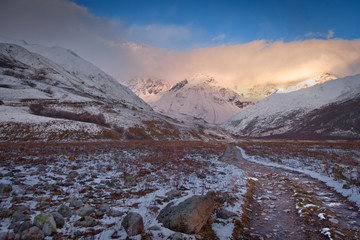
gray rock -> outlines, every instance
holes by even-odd
[[[15,211],[12,216],[11,221],[13,223],[17,222],[30,221],[30,217],[31,211],[27,206],[18,206],[16,210]]]
[[[97,225],[97,221],[93,218],[89,216],[86,216],[81,218],[73,224],[75,225],[73,226],[78,227],[93,227]]]
[[[223,209],[219,210],[218,210],[216,214],[217,218],[226,219],[233,218],[231,217],[236,217],[237,215],[236,213]]]
[[[65,224],[65,220],[64,218],[60,213],[56,212],[51,212],[51,214],[53,217],[55,221],[57,228],[62,228]]]
[[[95,209],[93,207],[89,206],[83,206],[85,207],[81,207],[78,211],[77,209],[77,213],[78,215],[83,217],[84,216],[88,216],[93,213],[94,213]]]
[[[26,221],[22,222],[16,222],[20,224],[15,224],[14,229],[13,228],[14,233],[20,233],[20,234],[24,232],[26,230],[32,227],[32,225],[30,221]]]
[[[207,221],[213,211],[215,204],[215,197],[216,195],[214,191],[210,191],[205,195],[201,195],[203,196],[196,195],[182,202],[175,206],[173,206],[173,203],[169,203],[165,208],[161,210],[157,218],[159,222],[163,223],[163,226],[177,232],[181,232],[189,234],[198,233],[203,226]]]
[[[184,238],[183,234],[179,232],[177,232],[175,233],[170,236],[172,240],[183,240]]]
[[[143,235],[144,233],[144,228],[143,219],[141,215],[137,213],[133,212],[131,212],[127,214],[121,224],[122,225],[129,236],[134,236],[139,234]]]
[[[74,177],[78,176],[78,172],[73,170],[69,172],[68,177],[72,178],[76,178]]]
[[[175,198],[177,198],[181,196],[181,192],[177,190],[171,190],[165,193],[165,195],[171,200]]]
[[[148,230],[155,231],[159,231],[162,229],[158,226],[154,225],[155,226],[150,226],[152,227],[148,228]]]
[[[38,165],[37,170],[39,172],[43,172],[47,169],[46,168],[43,164],[39,164],[41,165]]]
[[[37,226],[40,230],[41,229],[45,236],[50,236],[56,233],[56,228],[57,228],[55,220],[51,213],[43,213],[38,215],[34,218],[33,225]]]
[[[114,217],[118,217],[122,215],[123,213],[121,211],[111,208],[109,212],[108,213],[109,216]]]
[[[70,207],[79,208],[83,206],[84,204],[82,201],[76,198],[73,197],[68,200],[68,201],[70,205]]]
[[[27,230],[21,235],[21,239],[24,240],[41,240],[45,238],[44,234],[38,227],[34,226]]]
[[[135,179],[131,176],[126,176],[124,184],[126,184],[124,185],[128,187],[135,186],[136,186],[136,183]]]
[[[104,203],[99,206],[99,210],[103,212],[108,213],[110,212],[110,205],[105,203]]]
[[[71,208],[65,205],[61,205],[58,209],[57,212],[61,214],[64,217],[71,217],[72,215],[72,210],[70,209]]]
[[[0,235],[0,240],[4,240],[15,239],[15,234],[12,232],[1,232]]]
[[[0,183],[0,193],[8,193],[12,191],[12,186],[9,184]]]

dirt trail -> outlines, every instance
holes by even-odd
[[[360,239],[360,213],[358,208],[351,202],[327,186],[322,182],[312,178],[310,176],[297,172],[263,165],[245,160],[235,146],[230,146],[226,150],[223,160],[240,168],[247,172],[248,175],[254,178],[253,185],[253,195],[249,199],[249,205],[247,209],[247,213],[249,217],[249,222],[241,239],[290,239],[294,240],[301,239],[330,239],[329,234],[332,239]]]

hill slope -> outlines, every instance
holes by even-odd
[[[323,84],[290,93],[279,94],[275,94],[268,97],[251,107],[246,109],[230,119],[222,125],[225,129],[234,134],[239,136],[254,137],[272,137],[281,136],[293,138],[360,138],[360,75],[340,79],[329,81]]]
[[[187,139],[206,138],[207,133],[197,131],[194,127],[181,124],[171,119],[154,112],[151,107],[138,97],[128,88],[120,84],[107,74],[69,50],[60,48],[50,48],[38,45],[30,45],[23,43],[24,47],[14,44],[0,43],[0,141],[44,140],[63,141],[106,139]],[[220,133],[215,130],[208,130],[213,134]]]

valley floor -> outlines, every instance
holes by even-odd
[[[72,216],[65,217],[64,227],[57,227],[56,233],[46,239],[126,239],[127,235],[121,223],[130,210],[139,213],[144,219],[145,233],[143,239],[175,239],[179,236],[184,239],[359,239],[360,219],[359,204],[360,144],[356,142],[275,142],[241,141],[234,143],[217,142],[153,141],[112,142],[70,143],[0,143],[0,182],[1,186],[0,219],[0,234],[4,235],[19,232],[21,223],[32,221],[39,213],[56,212],[62,204],[71,209]],[[180,202],[194,195],[202,195],[211,190],[216,192],[216,210],[199,233],[193,235],[179,234],[164,227],[156,220],[157,215],[170,202]],[[84,225],[83,209],[93,208],[89,215],[92,222]],[[221,217],[219,212],[224,210],[233,214],[232,218]],[[131,239],[140,239],[139,235]]]

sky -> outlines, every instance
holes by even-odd
[[[109,1],[103,0],[0,0],[0,35],[6,37],[49,46],[58,46],[71,49],[120,81],[129,79],[135,76],[162,78],[174,83],[198,73],[205,73],[214,77],[224,85],[235,89],[259,84],[284,83],[309,79],[328,72],[340,77],[360,73],[360,13],[360,1],[306,0],[298,1],[288,0],[218,1],[156,0],[148,1],[130,0]]]

